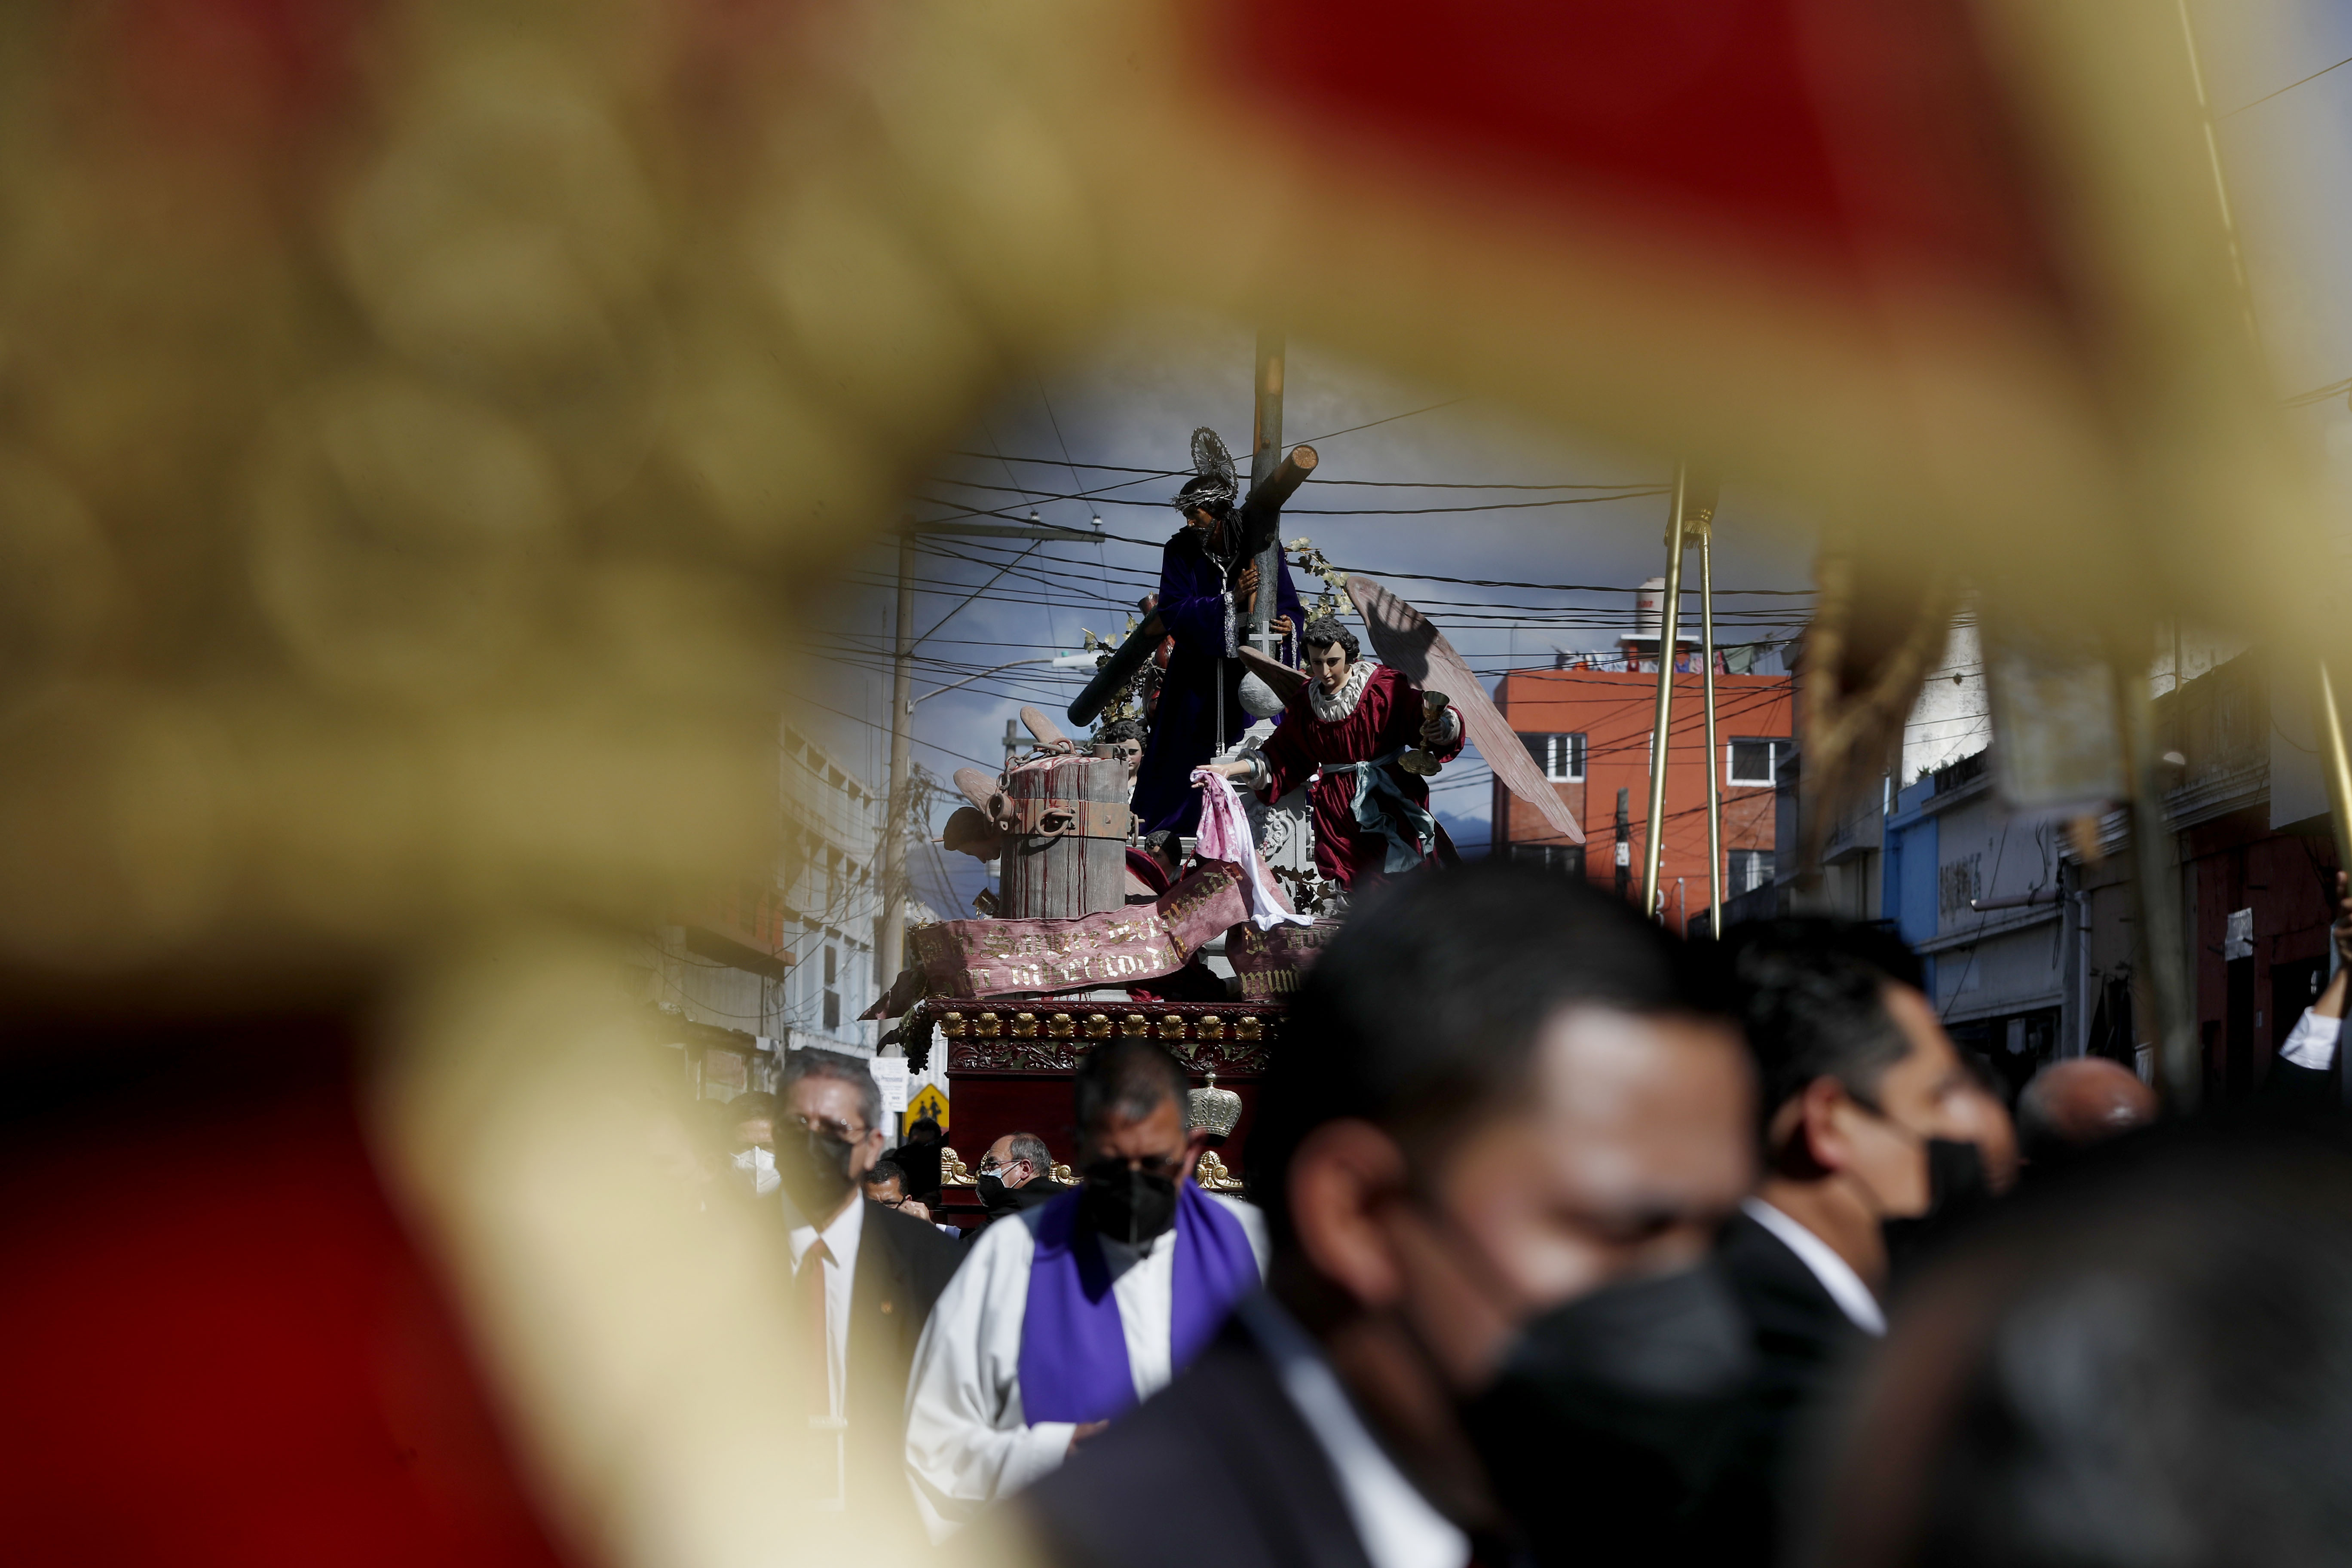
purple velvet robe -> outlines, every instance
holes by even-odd
[[[1307,689],[1293,698],[1273,736],[1262,749],[1270,774],[1262,795],[1276,800],[1307,781],[1322,764],[1363,762],[1419,744],[1424,715],[1421,691],[1391,668],[1375,666],[1352,713],[1341,721],[1327,721],[1315,717]],[[1362,828],[1356,816],[1355,799],[1360,781],[1355,773],[1321,773],[1309,795],[1318,870],[1349,889],[1366,888],[1382,879],[1387,840]],[[1429,796],[1427,782],[1391,763],[1385,770],[1402,795],[1425,808]],[[1440,826],[1423,860],[1433,862],[1457,858],[1450,840]],[[1465,740],[1459,735],[1449,744],[1432,749],[1442,761],[1459,756]]]
[[[1158,610],[1174,642],[1131,802],[1144,833],[1165,829],[1190,835],[1197,826],[1201,798],[1190,784],[1190,774],[1223,747],[1216,734],[1216,680],[1220,658],[1226,648],[1227,591],[1233,581],[1206,552],[1200,531],[1186,526],[1165,546]],[[1237,738],[1252,721],[1238,701],[1243,671],[1238,658],[1223,658],[1226,738]],[[1306,617],[1285,560],[1276,584],[1277,614],[1289,617],[1296,636]],[[1235,635],[1247,637],[1247,617],[1235,607]]]

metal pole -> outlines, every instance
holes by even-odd
[[[1701,582],[1702,647],[1704,664],[1705,741],[1707,762],[1707,828],[1709,861],[1710,937],[1719,940],[1723,933],[1723,887],[1725,861],[1722,841],[1721,784],[1726,760],[1718,743],[1711,589],[1711,552],[1712,516],[1698,527],[1697,537]]]
[[[877,921],[876,980],[887,988],[903,968],[906,844],[912,703],[914,538],[911,530],[900,535],[898,545],[888,784],[883,837],[881,892],[883,907]]]
[[[2114,663],[2115,683],[2125,728],[2134,866],[2132,887],[2138,960],[2156,1020],[2156,1081],[2168,1111],[2178,1116],[2194,1111],[2202,1092],[2202,1069],[2192,1021],[2179,872],[2164,810],[2154,709],[2143,668],[2136,672],[2127,659]]]
[[[1669,722],[1671,719],[1675,647],[1678,640],[1685,513],[1688,476],[1687,464],[1676,464],[1667,541],[1668,560],[1658,647],[1659,678],[1654,722],[1642,910],[1645,918],[1655,918],[1661,913],[1659,900]]]
[[[2352,870],[2352,754],[2347,754],[2347,737],[2328,667],[2323,660],[2318,668],[2324,757],[2333,812],[2339,870]]]

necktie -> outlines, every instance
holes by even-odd
[[[820,1236],[803,1255],[798,1283],[805,1346],[810,1414],[822,1418],[832,1415],[825,1267],[831,1254]]]

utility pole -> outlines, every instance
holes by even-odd
[[[1658,683],[1653,735],[1642,910],[1645,919],[1658,919],[1663,913],[1659,899],[1669,730],[1672,710],[1675,652],[1678,640],[1688,468],[1686,463],[1676,463],[1666,542],[1668,560],[1660,627]]]
[[[1087,531],[1036,524],[961,521],[919,524],[908,519],[898,532],[888,779],[881,849],[883,907],[876,921],[876,980],[886,988],[904,967],[905,906],[907,892],[907,827],[911,810],[909,795],[911,730],[915,701],[911,692],[914,649],[919,640],[913,633],[915,539],[919,534],[1097,542],[1098,536]],[[1007,721],[1007,763],[1018,743],[1012,721]]]
[[[1714,490],[1712,484],[1699,487],[1704,492],[1687,507],[1686,527],[1696,535],[1701,581],[1703,690],[1706,711],[1704,730],[1707,773],[1707,837],[1710,860],[1709,890],[1711,939],[1720,940],[1723,933],[1723,887],[1725,861],[1722,841],[1721,787],[1726,759],[1718,742],[1714,639],[1712,619],[1711,544]]]
[[[1252,495],[1257,495],[1282,466],[1283,407],[1286,340],[1280,327],[1261,328],[1256,336],[1254,382],[1255,397],[1250,479]],[[1255,646],[1269,658],[1277,657],[1270,622],[1277,613],[1278,584],[1282,561],[1278,526],[1257,557],[1258,586],[1251,616],[1251,637]]]
[[[909,813],[908,795],[912,706],[914,536],[909,529],[898,540],[888,781],[882,846],[881,910],[877,922],[876,981],[887,988],[903,968],[907,865],[906,820]]]
[[[1630,837],[1629,791],[1622,786],[1617,793],[1613,823],[1614,828],[1613,858],[1615,895],[1621,900],[1627,900],[1630,890],[1631,858]]]

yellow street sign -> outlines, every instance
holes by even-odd
[[[948,1130],[950,1122],[948,1096],[939,1086],[925,1084],[919,1092],[910,1097],[901,1121],[901,1136],[905,1135],[916,1121],[927,1116],[936,1121],[943,1133]]]

